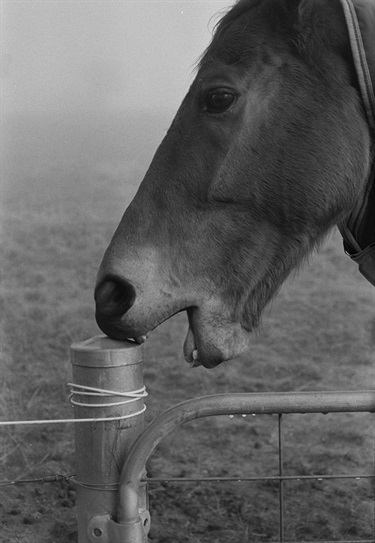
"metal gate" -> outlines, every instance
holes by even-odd
[[[122,349],[117,345],[113,353],[113,342],[94,338],[89,345],[84,343],[71,347],[74,354],[73,365],[79,368],[77,376],[89,372],[91,382],[72,385],[74,401],[78,413],[83,407],[87,416],[92,416],[92,422],[83,439],[79,430],[76,452],[78,458],[77,483],[82,492],[77,494],[80,530],[78,543],[146,543],[151,522],[146,495],[146,485],[162,481],[191,481],[195,479],[165,478],[145,478],[145,464],[158,444],[168,435],[188,421],[220,415],[278,415],[278,476],[242,478],[249,481],[266,480],[278,481],[279,490],[279,542],[286,543],[284,536],[284,483],[289,480],[330,479],[375,479],[374,473],[360,474],[302,475],[288,476],[283,473],[283,443],[282,426],[284,417],[291,414],[375,412],[375,391],[279,393],[250,393],[218,394],[196,398],[180,403],[161,414],[143,431],[140,421],[144,411],[143,400],[144,392],[140,382],[140,347],[127,344]],[[113,472],[113,461],[118,465],[118,459],[114,458],[114,445],[106,441],[105,426],[113,432],[117,428],[116,444],[120,442],[119,433],[124,437],[128,431],[129,439],[133,441],[136,432],[139,436],[131,447],[127,439],[124,443],[125,454],[121,453],[125,461],[118,479],[97,484],[98,469],[103,476],[108,472]],[[127,374],[128,392],[113,392],[103,389],[103,373],[114,369],[115,382],[121,382],[118,372],[122,366]],[[107,417],[99,421],[93,413],[99,408],[112,410]],[[197,481],[221,481],[238,480],[238,478],[216,478],[198,478]],[[89,458],[93,450],[87,448],[87,435],[90,435],[90,443],[95,443],[95,458]],[[122,414],[113,417],[113,410],[121,405]],[[375,543],[375,538],[368,540],[356,540],[356,543]],[[137,379],[129,379],[129,372],[135,372]],[[121,421],[121,427],[113,427],[114,421]],[[96,378],[99,382],[97,387],[92,386]],[[131,384],[136,382],[137,390],[133,390]],[[130,411],[124,414],[129,403]],[[98,396],[102,400],[98,405]],[[94,472],[90,466],[96,466]],[[104,357],[105,363],[99,362]],[[97,495],[104,495],[100,500]],[[117,499],[112,498],[117,493]]]

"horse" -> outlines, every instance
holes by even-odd
[[[97,322],[102,331],[114,339],[144,341],[149,332],[178,312],[186,311],[189,325],[183,349],[186,361],[192,365],[210,368],[239,356],[250,349],[252,333],[258,326],[263,311],[290,273],[299,266],[333,227],[345,225],[355,209],[368,195],[373,155],[373,135],[367,117],[352,53],[342,0],[239,0],[216,25],[211,42],[198,61],[195,77],[134,198],[127,209],[105,253],[99,269],[95,293]]]

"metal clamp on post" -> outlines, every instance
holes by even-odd
[[[87,533],[90,543],[147,543],[148,539],[148,535],[151,525],[151,519],[148,507],[148,500],[146,488],[147,482],[141,482],[138,504],[139,518],[134,522],[119,523],[107,515],[94,517],[91,520],[88,525]],[[141,477],[146,477],[146,472],[144,471]]]
[[[120,524],[110,520],[108,527],[109,527],[110,543],[147,543],[148,539],[147,535],[149,530],[146,531],[146,527],[143,519],[139,518],[135,523]]]
[[[148,506],[147,486],[147,482],[140,482],[140,490],[138,498],[138,517],[135,521],[123,522],[119,523],[108,516],[102,516],[94,517],[90,522],[88,526],[88,535],[90,543],[148,543],[148,535],[151,525],[151,519]],[[146,471],[144,470],[141,477],[146,477]]]
[[[90,543],[147,543],[149,537],[147,537],[150,527],[150,515],[148,511],[144,511],[140,513],[139,519],[134,523],[119,524],[108,516],[100,516],[92,518],[88,526],[87,533]]]

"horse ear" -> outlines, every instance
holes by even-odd
[[[305,46],[313,44],[323,46],[336,51],[345,58],[351,58],[350,49],[350,45],[347,34],[347,29],[342,8],[341,9],[340,0],[285,0],[285,4],[289,6],[294,13],[289,12],[293,19],[292,26],[297,35],[294,42]]]
[[[289,28],[291,29],[293,37],[292,39],[292,43],[297,46],[298,50],[306,50],[314,34],[315,20],[315,15],[319,10],[315,9],[319,0],[285,0],[284,5],[287,11],[289,23]]]
[[[287,11],[292,21],[296,24],[301,24],[311,13],[314,4],[315,4],[314,0],[285,0],[284,4]]]

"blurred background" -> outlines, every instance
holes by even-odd
[[[195,63],[209,41],[217,13],[231,4],[228,0],[204,1],[69,1],[2,1],[2,110],[3,188],[6,195],[17,189],[17,185],[26,174],[30,178],[49,172],[86,171],[87,192],[93,175],[112,178],[122,175],[124,184],[132,187],[141,180],[144,169],[161,139],[192,80]],[[61,181],[61,177],[49,180],[49,192]],[[33,183],[29,181],[27,191],[34,190]]]

